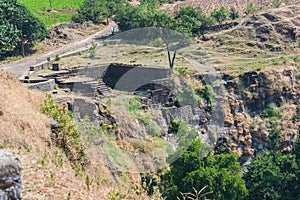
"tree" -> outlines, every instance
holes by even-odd
[[[220,24],[227,19],[228,19],[229,15],[228,10],[224,7],[222,5],[222,7],[218,9],[214,9],[211,14],[211,17],[215,18],[218,22]]]
[[[176,30],[187,34],[191,36],[194,36],[199,34],[201,30],[201,27],[212,25],[214,22],[211,18],[206,16],[202,11],[200,8],[194,8],[190,6],[186,6],[188,7],[181,7],[178,12],[177,10],[175,17],[174,18],[176,21],[176,27],[175,25]]]
[[[0,19],[0,58],[7,53],[13,51],[17,46],[20,41],[20,39],[19,34],[20,36],[20,31],[13,25],[4,19]]]
[[[13,29],[18,30],[19,36],[17,37],[13,33],[11,40],[17,41],[17,45],[11,45],[15,46],[14,50],[19,49],[21,52],[22,47],[26,49],[31,48],[36,42],[40,41],[45,38],[48,34],[47,30],[43,23],[35,17],[33,15],[26,7],[19,3],[15,0],[0,0],[0,20],[5,23],[10,24],[6,30],[11,30]],[[12,31],[15,33],[17,32]]]
[[[284,154],[279,151],[265,151],[258,155],[247,167],[249,171],[245,174],[244,178],[249,192],[247,199],[251,200],[262,199],[299,199],[299,181],[297,175],[299,170],[296,162],[295,155],[287,153],[288,154]]]
[[[85,0],[82,5],[77,11],[77,14],[73,15],[72,20],[75,22],[82,23],[86,21],[92,21],[95,23],[99,23],[106,19],[108,25],[108,19],[115,14],[124,6],[124,1],[122,0]]]
[[[235,154],[228,154],[212,155],[204,157],[200,153],[206,145],[201,143],[201,141],[195,140],[186,152],[170,166],[171,170],[162,177],[162,185],[166,185],[163,193],[167,199],[175,199],[179,196],[180,192],[184,193],[193,192],[193,188],[200,189],[206,186],[208,187],[208,191],[212,191],[212,194],[208,195],[207,198],[218,199],[242,199],[246,196],[247,192],[244,181],[241,174],[242,170],[238,161],[238,156]]]

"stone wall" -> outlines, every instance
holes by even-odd
[[[0,150],[0,200],[21,200],[22,198],[22,188],[21,169],[22,171],[20,160],[14,155],[10,153],[3,150]]]
[[[36,83],[28,84],[28,87],[31,89],[36,89],[44,91],[49,91],[54,90],[55,82],[55,80],[54,79],[50,79],[50,80],[42,82]]]

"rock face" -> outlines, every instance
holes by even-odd
[[[299,133],[299,123],[292,119],[296,109],[300,101],[300,88],[295,76],[297,70],[291,66],[284,69],[256,72],[248,72],[232,80],[227,81],[226,88],[228,92],[228,96],[224,98],[225,116],[225,125],[228,129],[218,139],[215,148],[215,152],[234,152],[238,154],[243,158],[256,156],[254,155],[262,150],[272,148],[269,144],[272,130],[274,134],[274,127],[268,123],[266,119],[262,116],[265,109],[271,104],[275,104],[278,110],[280,106],[280,120],[277,121],[276,128],[280,133],[280,143],[281,151],[287,152],[292,150],[294,141]]]
[[[14,155],[10,153],[3,150],[0,150],[0,200],[21,200],[22,198],[22,188],[21,173],[21,169],[22,171],[20,160]]]

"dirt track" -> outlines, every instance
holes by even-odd
[[[33,55],[29,57],[26,57],[20,60],[1,65],[0,67],[0,71],[1,69],[5,71],[10,72],[19,78],[23,78],[24,76],[28,75],[30,66],[36,65],[43,62],[47,61],[48,56],[52,59],[57,55],[61,55],[65,54],[69,52],[78,51],[78,50],[88,48],[89,45],[93,42],[98,42],[102,41],[106,38],[111,34],[111,26],[117,27],[116,23],[112,22],[111,21],[110,25],[101,30],[94,34],[89,36],[86,38],[80,41],[70,43],[57,49],[53,50],[40,54]]]

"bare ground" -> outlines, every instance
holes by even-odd
[[[35,54],[29,57],[26,57],[20,60],[4,64],[1,64],[0,69],[9,72],[13,74],[17,77],[19,78],[23,78],[24,76],[28,75],[30,66],[32,66],[36,65],[40,63],[46,62],[48,57],[50,57],[52,61],[55,57],[57,55],[61,56],[66,53],[71,52],[83,50],[90,47],[88,46],[93,42],[99,42],[108,37],[111,33],[111,26],[113,26],[117,27],[116,23],[112,22],[111,22],[109,26],[107,26],[103,29],[78,41],[74,41],[70,43],[57,48],[50,48],[51,50],[41,53]]]

